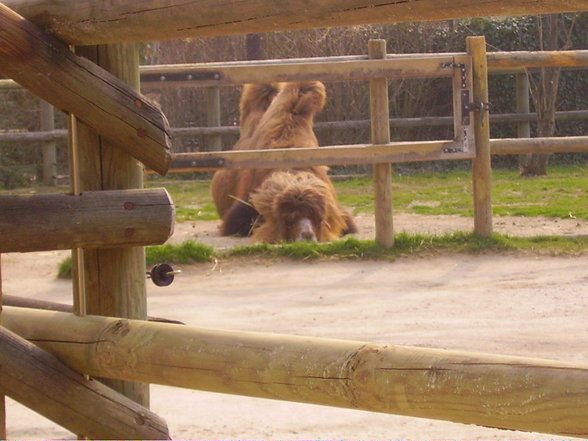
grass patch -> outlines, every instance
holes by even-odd
[[[520,178],[516,170],[494,170],[492,183],[493,214],[501,216],[540,216],[564,218],[569,217],[588,220],[588,168],[584,166],[565,167],[551,166],[547,176],[526,178]],[[471,173],[467,171],[456,171],[445,173],[420,173],[412,175],[393,175],[392,189],[394,196],[395,211],[430,215],[453,214],[465,216],[473,216]],[[372,180],[365,178],[334,182],[343,205],[355,207],[354,212],[374,213]]]
[[[190,264],[202,262],[211,262],[214,258],[214,251],[212,247],[190,240],[177,245],[169,244],[146,247],[145,251],[146,257],[146,266],[151,267],[156,264],[160,263],[181,264]],[[68,279],[72,277],[72,260],[70,256],[59,263],[57,277],[63,279]]]
[[[306,260],[324,258],[351,259],[383,259],[388,260],[398,257],[416,255],[433,255],[442,251],[446,252],[463,253],[501,252],[510,251],[529,252],[554,255],[572,255],[584,253],[588,250],[588,237],[568,238],[549,236],[526,238],[511,237],[506,235],[494,234],[489,238],[484,238],[471,233],[458,232],[439,236],[401,233],[395,236],[394,248],[387,249],[372,241],[359,240],[354,238],[325,243],[311,243],[307,242],[291,243],[285,243],[277,245],[260,244],[239,247],[223,252],[219,257],[235,257],[252,256],[273,258],[284,257],[300,260]]]
[[[393,260],[398,257],[435,255],[441,252],[466,253],[478,254],[485,252],[522,252],[551,255],[580,255],[588,252],[588,236],[574,237],[541,236],[525,238],[494,234],[489,238],[483,238],[472,233],[458,232],[438,236],[402,233],[395,236],[394,248],[386,249],[372,240],[361,240],[354,238],[322,243],[305,242],[285,243],[275,245],[259,244],[237,247],[229,250],[217,251],[210,247],[191,240],[177,245],[171,244],[146,247],[146,263],[148,268],[158,263],[190,264],[202,262],[210,262],[217,258],[226,259],[242,257],[287,258],[297,260],[342,259]],[[71,278],[71,258],[67,258],[58,265],[58,278]]]
[[[149,267],[158,263],[165,263],[188,264],[202,262],[209,262],[213,260],[214,255],[214,251],[212,247],[191,240],[187,240],[179,244],[169,244],[146,247],[146,262]]]
[[[559,166],[550,166],[548,175],[542,177],[522,178],[518,176],[518,171],[498,169],[493,171],[493,183],[492,194],[494,215],[505,216],[541,216],[565,218],[570,217],[588,220],[588,166],[563,167]],[[471,172],[462,170],[443,173],[418,173],[407,175],[393,175],[392,186],[395,211],[429,215],[451,214],[465,216],[473,216]],[[166,182],[165,187],[169,191],[176,206],[177,221],[206,220],[218,219],[211,196],[209,182],[179,181],[181,182]],[[359,178],[350,180],[334,182],[342,206],[353,207],[354,213],[374,213],[373,184],[371,178]],[[149,186],[162,186],[156,179],[149,182]]]

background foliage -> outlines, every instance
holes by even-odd
[[[465,51],[465,38],[470,35],[485,35],[489,51],[538,50],[537,17],[526,16],[506,19],[478,19],[423,23],[362,26],[269,33],[260,35],[263,58],[320,57],[366,53],[369,38],[382,38],[386,40],[389,53],[425,53]],[[162,64],[242,60],[247,58],[246,36],[227,36],[222,37],[148,43],[141,46],[142,64]],[[452,114],[450,82],[445,79],[392,80],[389,87],[391,117],[448,116]],[[143,91],[154,100],[158,101],[173,127],[206,126],[205,96],[203,89],[182,87],[157,89],[151,85],[144,85]],[[327,83],[329,98],[327,106],[319,116],[318,121],[339,121],[368,119],[368,98],[366,81]],[[42,160],[39,145],[0,144],[0,186],[7,188],[24,185],[34,181]],[[38,99],[21,90],[0,90],[0,130],[39,130]],[[588,76],[585,71],[564,71],[561,80],[558,110],[588,110]],[[510,75],[492,75],[490,79],[490,98],[493,113],[509,113],[515,110],[514,78]],[[393,140],[447,139],[452,137],[452,127],[429,127],[425,128],[397,128],[392,131]],[[369,128],[320,131],[319,138],[321,145],[369,142]],[[238,109],[240,87],[222,87],[221,91],[222,125],[238,125]],[[575,20],[572,49],[588,49],[588,13],[562,15],[564,20]],[[206,145],[205,137],[193,136],[173,139],[175,152],[198,151]],[[587,134],[588,120],[558,122],[556,136]],[[491,137],[516,137],[515,125],[493,124]],[[447,170],[460,165],[454,163],[401,165],[400,170],[419,168]],[[64,142],[58,145],[58,173],[67,174],[67,150]],[[561,154],[557,159],[569,162],[586,160],[586,154]],[[494,157],[495,166],[516,166],[516,159],[508,157]],[[364,165],[334,170],[346,173],[364,172],[368,169]],[[229,148],[236,141],[235,137],[224,136],[222,145]],[[65,116],[59,114],[56,127],[65,128]]]

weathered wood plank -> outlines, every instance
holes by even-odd
[[[234,62],[143,66],[141,70],[142,81],[151,83],[159,81],[164,86],[167,81],[174,85],[197,85],[201,86],[218,85],[237,85],[247,83],[290,82],[315,80],[330,81],[366,80],[373,78],[418,78],[451,76],[454,70],[449,67],[444,67],[444,63],[459,62],[466,58],[466,54],[422,54],[418,57],[412,55],[393,55],[379,59],[370,59],[364,56],[338,57]]]
[[[250,0],[246,2],[235,0],[220,2],[213,0],[194,0],[189,2],[177,0],[53,0],[49,3],[45,0],[3,0],[7,5],[34,22],[45,27],[69,44],[84,45],[129,41],[145,41],[236,34],[241,34],[324,27],[382,23],[432,21],[481,16],[500,16],[556,13],[588,10],[588,3],[584,0],[491,0],[487,1],[471,0],[446,0],[441,3],[437,0],[387,1],[361,0],[315,0],[309,3],[291,2],[277,2],[273,0]]]
[[[85,192],[79,196],[60,194],[0,195],[0,252],[20,252],[65,249],[80,247],[96,248],[103,247],[107,248],[136,245],[160,244],[165,242],[173,232],[175,212],[170,196],[165,189],[151,189],[147,190],[137,190]]]
[[[66,45],[52,36],[43,32],[34,25],[0,3],[0,71],[37,95],[61,110],[73,113],[107,138],[158,173],[165,174],[170,163],[170,150],[169,125],[163,113],[140,94],[115,77],[88,60],[73,54]]]
[[[210,152],[173,154],[173,169],[212,170],[220,168],[281,167],[302,167],[314,165],[337,165],[370,164],[381,162],[411,162],[428,161],[438,159],[465,159],[474,157],[471,152],[449,152],[456,145],[455,141],[440,141],[394,142],[386,144],[366,144],[331,146],[315,148],[299,148],[258,150]]]
[[[88,439],[170,439],[166,423],[158,416],[95,380],[86,379],[83,375],[69,368],[52,355],[4,328],[0,326],[0,352],[2,356],[0,367],[0,391],[58,424],[75,433],[82,434]]]
[[[376,344],[361,342],[308,337],[192,328],[184,326],[91,316],[75,318],[68,314],[5,307],[5,326],[54,354],[75,369],[97,375],[210,391],[376,411],[494,427],[581,437],[588,437],[588,365],[518,357]]]

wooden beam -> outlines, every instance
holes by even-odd
[[[391,248],[394,243],[392,191],[392,168],[390,162],[380,162],[373,165],[374,204],[375,208],[375,239],[378,244],[386,248]],[[388,85],[388,78],[372,78],[369,84],[370,102],[371,140],[373,144],[390,144],[389,104]],[[373,59],[384,59],[386,55],[386,41],[381,39],[369,39],[368,44],[368,58]]]
[[[522,71],[525,69],[544,67],[583,67],[588,66],[588,50],[568,50],[566,51],[525,51],[503,52],[491,52],[487,54],[488,60],[488,71],[496,73],[500,73]]]
[[[276,2],[272,0],[259,0],[218,2],[214,0],[197,0],[189,2],[177,0],[52,0],[49,8],[46,0],[4,0],[5,4],[36,23],[44,27],[70,44],[83,45],[129,41],[146,41],[237,34],[258,33],[310,28],[385,23],[432,21],[482,16],[503,16],[558,13],[588,10],[588,3],[584,0],[492,0],[488,1],[470,0],[446,0],[441,3],[437,0],[391,1],[386,2],[371,0],[316,0],[303,6],[298,2]]]
[[[492,154],[500,155],[515,154],[546,153],[588,152],[588,136],[577,136],[573,137],[559,137],[537,138],[524,138],[492,139],[490,143]]]
[[[0,367],[0,391],[10,397],[74,433],[83,434],[86,439],[171,439],[165,422],[153,413],[96,381],[88,379],[65,365],[55,357],[6,329],[0,326],[0,352],[2,356]]]
[[[453,68],[445,66],[447,63],[462,62],[467,58],[465,54],[427,54],[389,55],[376,60],[363,56],[336,57],[232,62],[143,66],[141,70],[142,81],[147,82],[152,86],[158,82],[163,86],[168,82],[174,85],[194,86],[227,85],[238,85],[246,83],[254,83],[306,81],[310,80],[331,81],[365,80],[375,78],[407,78],[450,77],[453,73]]]
[[[97,375],[209,391],[342,407],[436,419],[501,428],[583,437],[588,436],[588,365],[527,358],[307,337],[191,328],[184,326],[91,316],[75,317],[68,314],[5,307],[5,326],[57,356],[75,369]]]
[[[176,170],[186,169],[203,171],[222,168],[279,167],[301,167],[313,165],[337,165],[370,164],[381,162],[414,162],[436,160],[466,159],[474,157],[471,152],[453,152],[452,150],[456,145],[455,141],[438,141],[394,142],[386,144],[365,144],[330,146],[315,148],[297,148],[281,149],[186,153],[174,154],[172,164]]]
[[[6,195],[0,196],[0,252],[20,252],[69,249],[77,247],[96,248],[107,248],[127,246],[162,244],[172,235],[174,226],[175,210],[167,190],[161,189],[85,192],[79,196],[60,194]]]
[[[115,77],[88,60],[73,54],[65,44],[40,29],[0,3],[0,71],[57,108],[73,113],[115,144],[158,173],[165,174],[170,163],[170,150],[169,125],[163,113],[140,94]]]
[[[492,177],[490,143],[490,127],[488,97],[488,77],[486,51],[486,41],[484,37],[467,37],[466,42],[467,49],[472,58],[473,90],[472,102],[478,108],[474,112],[474,128],[476,147],[476,155],[472,162],[474,218],[474,232],[483,237],[490,237],[493,232],[491,195]]]

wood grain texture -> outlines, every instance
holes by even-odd
[[[443,420],[494,427],[581,437],[588,437],[588,365],[538,359],[410,347],[308,337],[195,328],[184,326],[91,316],[75,317],[68,314],[5,307],[5,326],[57,356],[75,369],[96,375],[217,392],[351,408]]]
[[[334,165],[371,164],[381,162],[415,162],[439,159],[465,159],[474,157],[470,152],[464,152],[447,153],[446,150],[456,146],[455,142],[451,140],[436,141],[394,142],[384,144],[365,144],[330,146],[315,148],[298,148],[263,150],[232,151],[189,153],[174,154],[172,162],[174,168],[178,170],[185,169],[211,170],[220,168],[263,167],[269,168],[276,167],[299,167],[313,165]]]
[[[205,0],[4,0],[5,4],[36,23],[45,27],[69,44],[84,45],[130,41],[146,41],[235,34],[241,34],[324,27],[384,23],[432,21],[482,16],[500,16],[556,13],[588,10],[588,3],[584,0],[407,0],[314,0],[310,2],[277,2],[273,0],[223,1]]]
[[[79,196],[60,194],[0,195],[0,252],[20,252],[69,249],[78,247],[95,248],[103,247],[107,248],[129,246],[162,244],[172,235],[174,227],[175,211],[170,197],[165,189],[151,189],[147,190],[129,190],[90,192],[84,192]]]
[[[166,423],[159,417],[153,413],[96,381],[87,379],[81,374],[69,368],[52,355],[4,328],[0,326],[0,351],[2,358],[0,365],[0,392],[3,393],[74,433],[82,434],[89,439],[170,439]]]
[[[74,305],[81,311],[85,305],[85,312],[91,314],[140,319],[147,319],[145,264],[145,249],[141,246],[132,247],[89,249],[79,250],[79,258],[74,266],[74,272],[82,283],[74,296]],[[77,141],[73,149],[79,159],[77,167],[80,176],[73,182],[81,191],[96,190],[139,189],[143,187],[143,167],[130,155],[105,138],[83,122],[76,120],[74,127],[77,134]],[[82,55],[122,80],[133,89],[139,90],[139,58],[136,44],[126,44],[77,47],[75,52]],[[145,384],[126,382],[108,379],[106,384],[144,406],[149,407],[149,386]]]
[[[16,81],[21,85],[61,110],[75,114],[105,137],[112,140],[117,147],[124,150],[160,174],[165,174],[170,163],[170,148],[169,125],[163,113],[145,98],[125,83],[90,61],[72,53],[64,43],[47,34],[0,3],[0,72]]]

